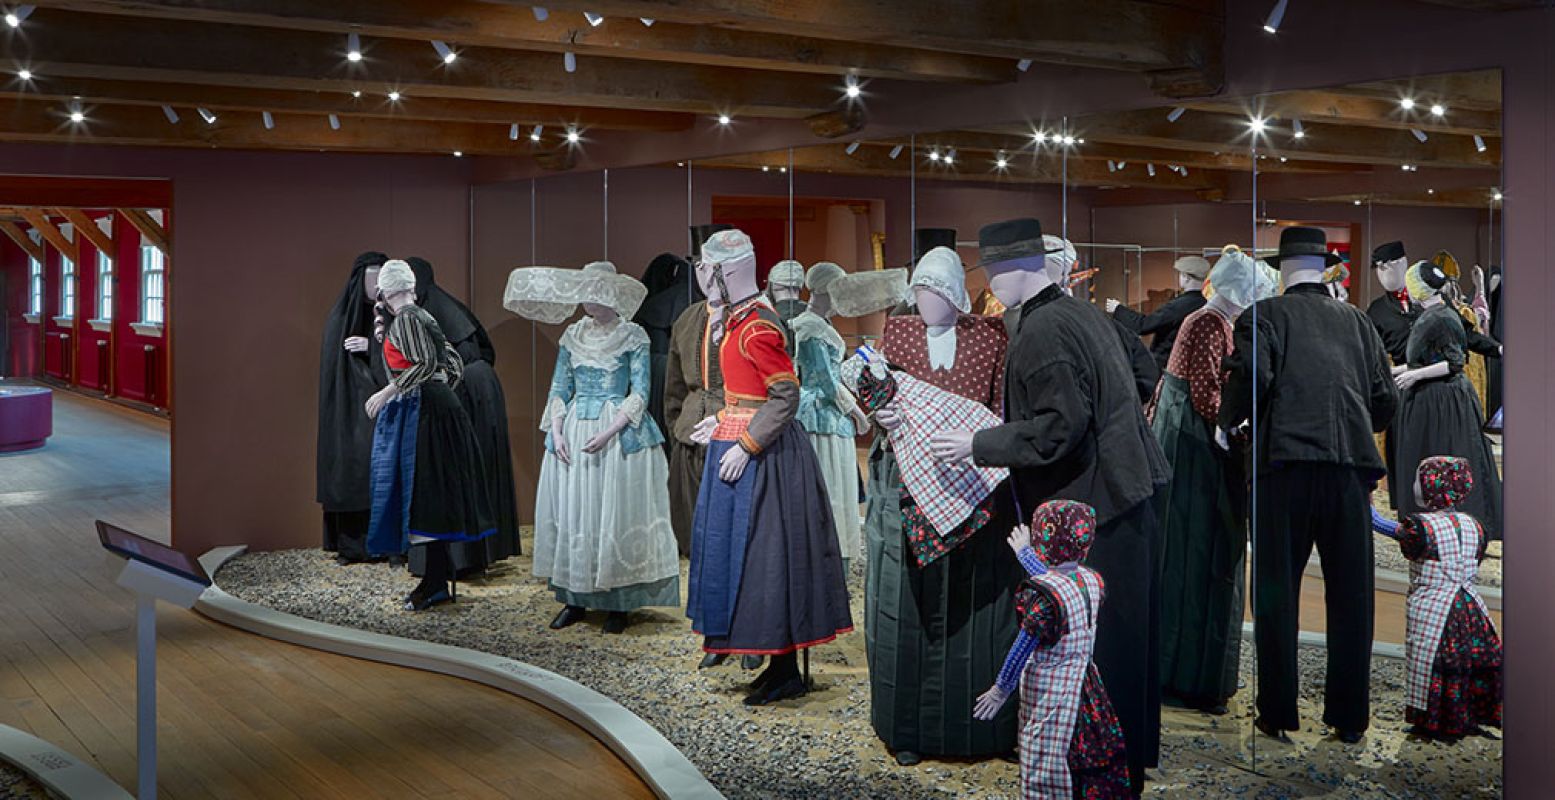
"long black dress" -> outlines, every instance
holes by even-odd
[[[1393,493],[1400,515],[1427,511],[1416,504],[1412,487],[1419,462],[1430,456],[1457,456],[1469,460],[1474,477],[1474,489],[1456,509],[1479,519],[1488,539],[1500,539],[1502,524],[1501,483],[1489,441],[1480,430],[1486,422],[1475,391],[1462,370],[1466,359],[1467,339],[1459,314],[1444,304],[1425,311],[1413,327],[1408,344],[1408,365],[1413,369],[1446,361],[1450,374],[1444,378],[1419,381],[1402,396],[1398,418],[1398,467],[1392,476]]]
[[[357,256],[348,281],[333,306],[324,326],[320,358],[316,469],[316,496],[324,513],[323,549],[352,562],[366,559],[365,539],[370,517],[370,458],[374,424],[362,411],[367,399],[386,384],[380,347],[370,345],[364,353],[349,353],[342,347],[345,339],[352,336],[369,337],[373,335],[373,310],[364,290],[365,270],[383,265],[388,257],[383,253],[367,252]]]
[[[490,339],[481,323],[467,307],[436,284],[432,265],[423,258],[413,257],[406,260],[415,275],[417,304],[431,314],[464,363],[464,375],[455,392],[470,419],[479,446],[480,463],[474,473],[484,483],[496,524],[496,533],[479,541],[450,544],[451,565],[457,574],[478,571],[497,561],[519,553],[519,525],[505,397],[499,380],[494,370],[495,352]],[[421,575],[425,566],[423,548],[413,548],[409,557],[412,574]]]
[[[672,330],[681,313],[692,304],[703,299],[703,295],[692,279],[692,269],[688,263],[669,252],[657,256],[651,261],[642,279],[649,293],[631,321],[645,328],[650,340],[650,374],[652,386],[648,404],[648,411],[662,431],[670,431],[672,421],[667,421],[665,414],[665,390]],[[668,454],[674,443],[667,436],[664,446]]]

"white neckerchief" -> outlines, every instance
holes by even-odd
[[[648,339],[645,331],[638,325],[617,317],[613,323],[602,325],[592,317],[585,315],[565,331],[559,343],[569,351],[573,364],[606,369],[615,369],[620,354],[646,344]]]
[[[956,325],[952,324],[937,332],[934,326],[926,326],[926,333],[928,356],[931,368],[949,370],[954,366],[957,349]]]

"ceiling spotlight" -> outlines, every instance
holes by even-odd
[[[1487,146],[1483,138],[1479,134],[1473,135],[1473,140],[1476,151],[1482,153],[1486,151]]]
[[[597,27],[604,22],[604,17],[594,12],[588,11],[584,11],[584,15],[588,23],[593,27]]]
[[[1406,172],[1412,170],[1412,166],[1407,163],[1401,165],[1401,170]]]
[[[1304,127],[1300,119],[1293,119],[1292,122],[1293,134],[1293,138],[1298,139],[1304,139],[1305,137]]]
[[[456,158],[462,158],[463,154],[462,151],[454,151],[452,155]]]
[[[862,89],[858,83],[856,76],[851,75],[846,77],[845,86],[845,94],[848,99],[856,99],[860,97],[862,93]]]
[[[854,141],[848,145],[845,149],[846,154],[852,155],[860,148],[860,142]]]
[[[273,130],[275,126],[273,115],[268,111],[262,111],[262,120],[265,130]]]
[[[26,20],[36,8],[32,5],[19,5],[5,15],[4,19],[7,25],[12,28],[18,28],[22,22]]]
[[[1168,121],[1174,123],[1183,116],[1187,108],[1179,106],[1174,108],[1168,113],[1167,118]]]
[[[1036,144],[1042,144],[1046,142],[1048,137],[1044,131],[1039,130],[1033,132],[1032,137]]]
[[[889,154],[889,158],[893,160],[897,159],[903,151],[905,146],[900,143],[892,148]]]
[[[536,20],[542,22],[548,20],[548,11],[545,7],[533,6],[532,8],[532,12]]]
[[[1408,111],[1413,109],[1415,105],[1413,98],[1408,97],[1400,98],[1400,107],[1404,110]]]
[[[564,54],[564,70],[569,73],[574,73],[577,68],[576,57],[574,53],[570,51],[566,51]]]
[[[85,118],[83,112],[78,110],[74,110],[69,113],[69,118],[72,123],[83,123]]]
[[[519,125],[515,123],[510,124],[509,135],[510,140],[514,141],[518,140],[520,134]]]
[[[1433,195],[1435,194],[1435,190],[1433,189],[1428,189],[1427,192],[1428,195]]]
[[[353,63],[361,62],[363,57],[361,50],[359,34],[353,32],[348,34],[348,45],[347,60]]]
[[[1117,165],[1115,161],[1109,158],[1106,163],[1109,172],[1116,172],[1117,168]]]
[[[936,150],[932,150],[929,154],[929,160],[933,162],[939,162],[942,157],[940,153]]]
[[[180,117],[176,111],[170,105],[162,105],[161,108],[169,123],[175,125],[179,123]]]
[[[1077,141],[1075,137],[1071,135],[1065,135],[1062,140],[1063,144],[1067,146],[1071,146],[1077,143]]]
[[[770,172],[770,166],[766,165],[762,165],[761,169],[764,173],[769,172]]]
[[[951,148],[944,157],[945,164],[953,164],[955,158],[956,152],[954,148]]]
[[[1031,59],[1022,59],[1017,62],[1017,69],[1022,72],[1027,72],[1033,63]]]
[[[1154,163],[1147,163],[1147,172],[1150,177],[1154,178],[1156,175],[1156,169]]]
[[[779,168],[779,172],[782,173],[786,173],[787,169],[786,166],[783,166]]]
[[[23,68],[17,72],[17,77],[22,81],[31,81],[33,78],[33,73],[28,69]]]
[[[1445,107],[1439,103],[1436,103],[1431,106],[1429,110],[1431,114],[1436,117],[1441,117],[1445,115],[1446,111]]]
[[[732,118],[727,114],[720,114],[717,118],[718,125],[727,126],[731,124]]]
[[[360,99],[363,93],[359,90],[353,90],[350,95],[355,99]]]
[[[1263,26],[1264,31],[1270,34],[1276,33],[1282,22],[1287,6],[1288,0],[1278,0],[1268,16]]]
[[[576,144],[580,142],[581,137],[577,130],[571,129],[567,131],[565,138],[568,144]]]
[[[1362,205],[1362,201],[1360,199],[1356,199],[1354,200],[1353,201],[1353,205],[1358,206]]]
[[[431,44],[443,62],[450,65],[457,60],[458,54],[449,47],[445,42],[437,40],[432,40]]]
[[[387,95],[388,100],[391,102],[399,102],[401,98],[401,93],[397,91],[390,91]]]
[[[1083,138],[1079,138],[1075,140],[1076,145],[1077,144],[1081,144],[1081,145],[1085,144],[1086,140]]]
[[[1287,157],[1281,156],[1279,158],[1280,163],[1287,163],[1288,160]]]
[[[329,114],[328,117],[329,124],[332,130],[340,130],[341,122],[336,114]]]
[[[217,120],[217,115],[207,109],[201,107],[196,109],[198,114],[207,124],[214,124]]]
[[[1491,196],[1493,201],[1502,201],[1503,197],[1502,193],[1498,190],[1493,190]]]
[[[1424,143],[1428,140],[1427,134],[1423,131],[1419,129],[1410,129],[1410,132],[1419,142]]]
[[[1119,170],[1125,169],[1127,165],[1127,161],[1118,161],[1117,166]]]
[[[540,142],[543,131],[543,125],[535,125],[529,136],[530,140],[536,142]]]
[[[652,27],[656,20],[652,18],[640,17],[640,22],[646,27]]]
[[[1008,161],[1004,154],[1000,152],[995,161],[996,168],[1002,170],[1008,168]]]
[[[1184,166],[1179,166],[1178,171],[1181,176],[1186,178],[1188,175],[1188,168]]]
[[[1249,120],[1249,127],[1254,134],[1261,134],[1265,132],[1267,125],[1266,121],[1261,118],[1254,117]]]

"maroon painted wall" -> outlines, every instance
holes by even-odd
[[[6,353],[0,371],[6,377],[35,377],[41,370],[41,335],[38,326],[26,322],[23,316],[29,306],[28,259],[25,252],[7,237],[0,236],[0,286],[3,290],[4,324],[7,341]]]

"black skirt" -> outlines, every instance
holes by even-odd
[[[1483,526],[1487,539],[1501,539],[1502,523],[1502,500],[1501,483],[1489,440],[1482,432],[1484,417],[1476,394],[1467,377],[1460,373],[1445,379],[1424,381],[1411,388],[1403,397],[1396,426],[1397,442],[1397,465],[1391,480],[1394,502],[1401,515],[1423,511],[1414,500],[1413,485],[1420,461],[1432,456],[1456,456],[1468,459],[1474,478],[1473,491],[1456,509],[1475,517]]]
[[[479,540],[495,534],[496,526],[486,488],[476,467],[480,458],[480,450],[467,414],[454,392],[447,384],[430,380],[420,387],[420,407],[416,438],[417,445],[408,534],[450,542]]]

